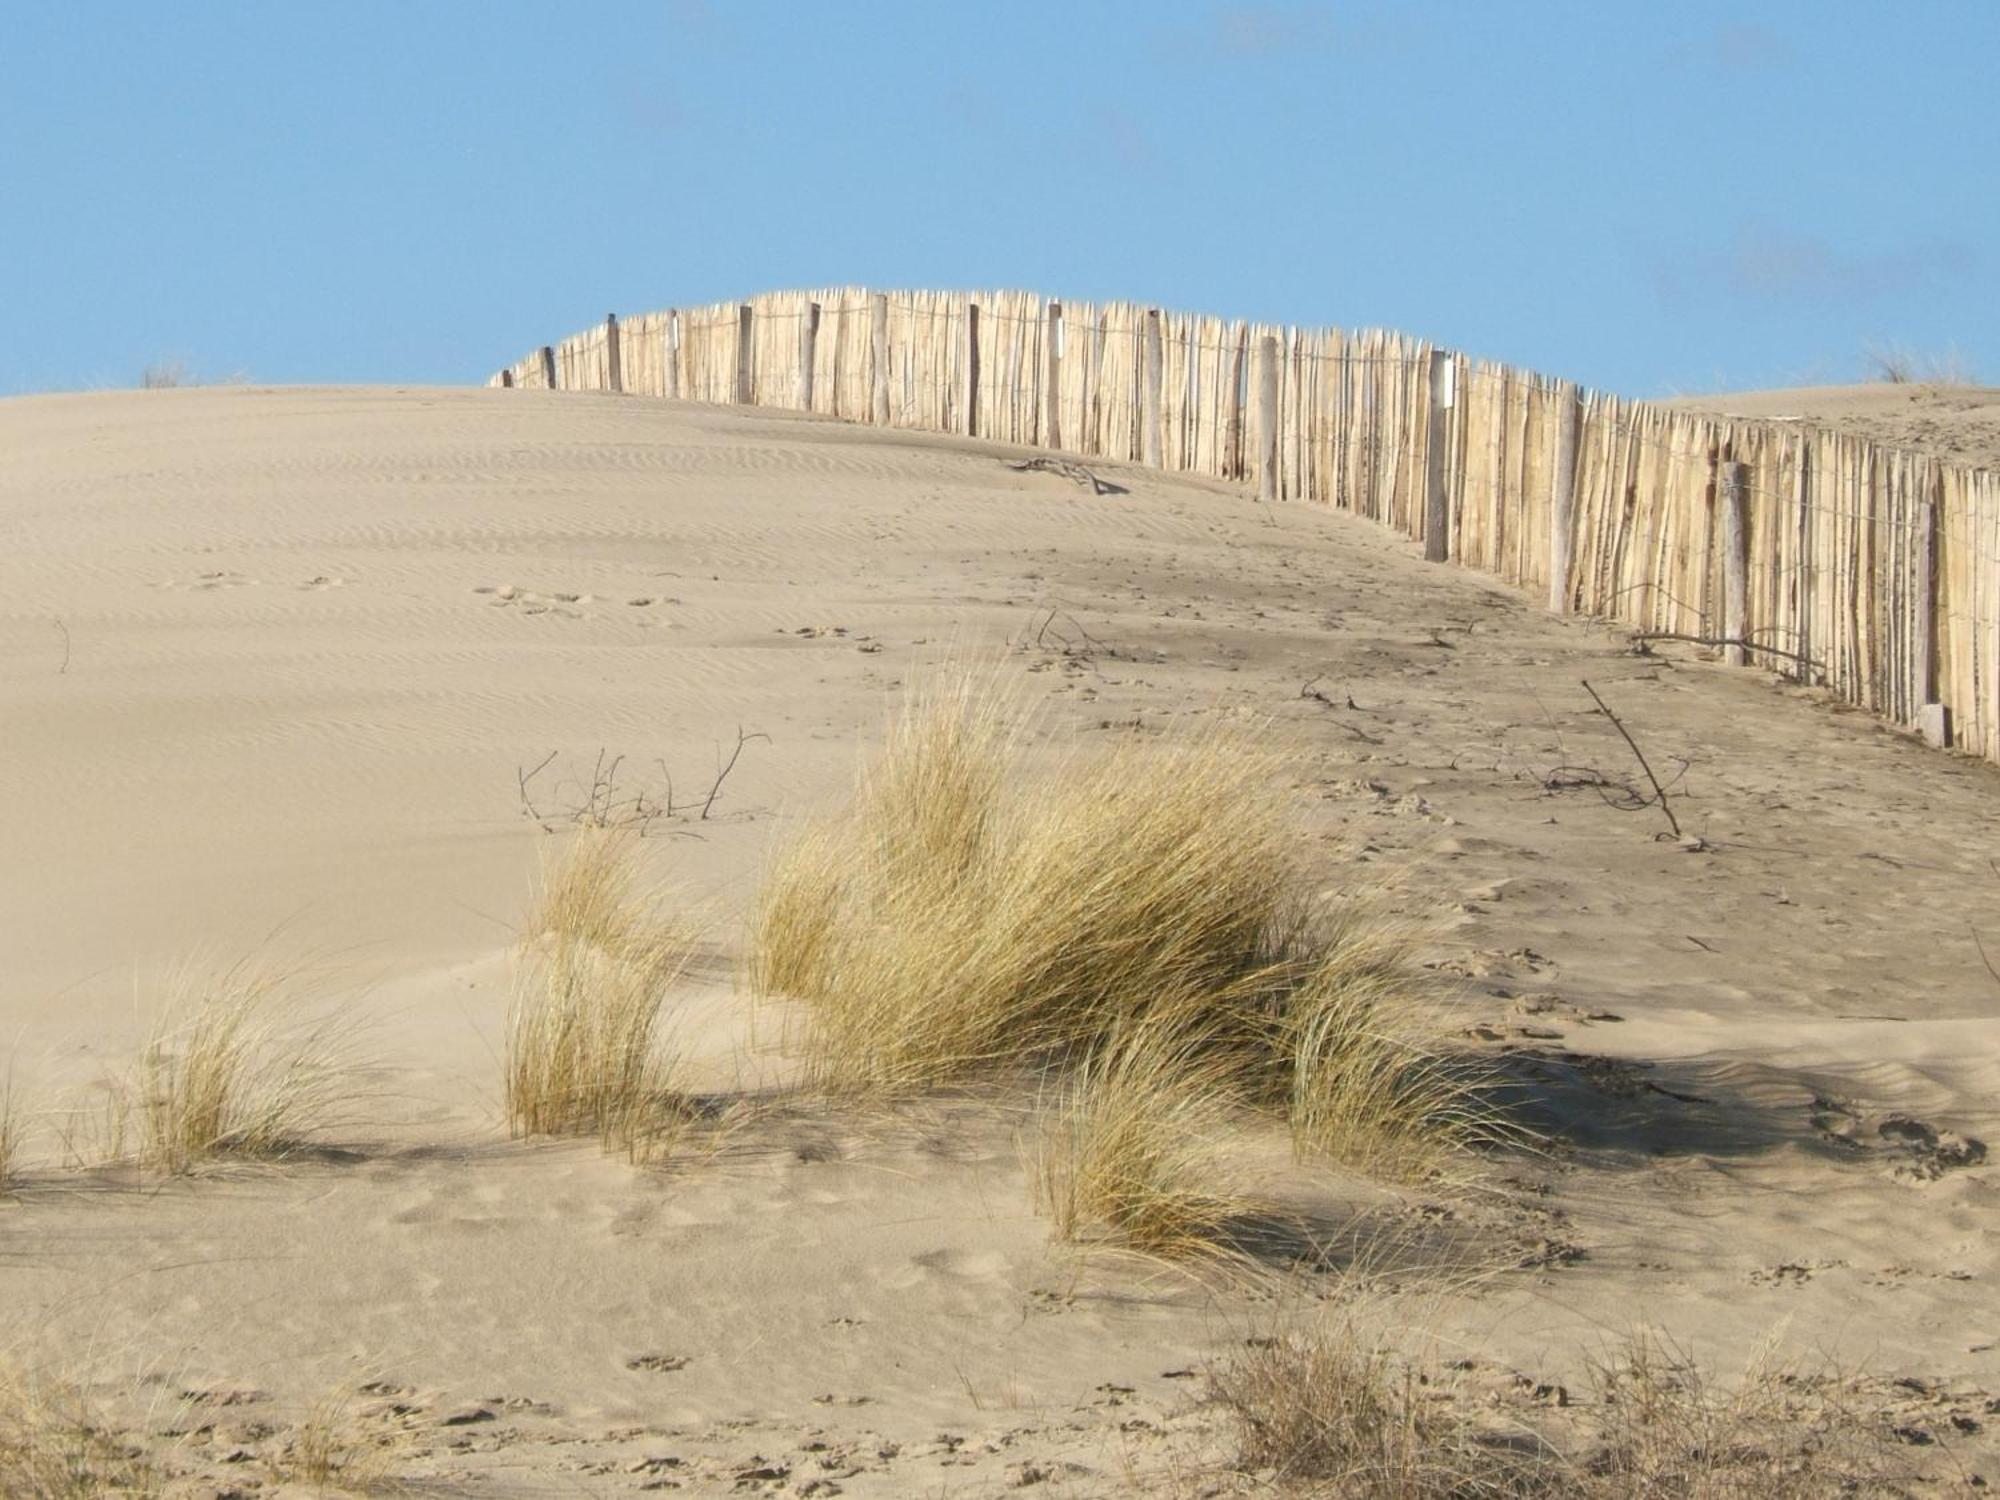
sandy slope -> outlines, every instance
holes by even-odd
[[[1767,1333],[1954,1393],[1901,1397],[1936,1420],[2000,1391],[2000,1168],[1931,1144],[2000,1133],[2000,987],[1974,945],[2000,900],[2000,770],[1940,754],[1769,676],[1644,655],[1340,515],[1258,508],[1224,488],[1118,471],[1129,492],[1095,499],[1055,476],[1010,473],[993,447],[783,417],[613,398],[486,391],[230,390],[30,398],[0,403],[0,790],[6,801],[0,1037],[37,1125],[131,1054],[173,961],[271,945],[335,958],[380,1069],[338,1152],[321,1161],[164,1186],[46,1171],[0,1213],[0,1339],[20,1361],[59,1363],[156,1428],[190,1427],[185,1391],[249,1393],[187,1457],[253,1473],[261,1430],[342,1389],[368,1419],[409,1429],[403,1471],[455,1493],[619,1493],[671,1478],[697,1490],[836,1482],[853,1494],[997,1489],[1041,1473],[1088,1492],[1209,1450],[1185,1371],[1271,1316],[1268,1306],[1055,1256],[1031,1211],[1006,1111],[944,1103],[864,1122],[807,1114],[764,1127],[703,1166],[642,1173],[586,1147],[509,1145],[497,1124],[495,1051],[509,941],[542,835],[521,806],[516,774],[559,751],[530,794],[551,815],[604,749],[655,790],[704,790],[738,728],[757,733],[709,819],[656,827],[656,864],[711,912],[716,955],[696,996],[709,1034],[749,1048],[727,967],[761,859],[794,818],[838,793],[901,681],[948,641],[993,648],[1066,733],[1215,713],[1270,716],[1297,751],[1290,797],[1328,856],[1356,835],[1371,862],[1411,867],[1411,904],[1443,911],[1435,959],[1466,978],[1465,1025],[1512,1049],[1570,1135],[1549,1161],[1505,1168],[1517,1188],[1433,1207],[1412,1193],[1370,1200],[1391,1228],[1452,1224],[1476,1260],[1522,1263],[1434,1309],[1444,1347],[1560,1380],[1634,1326],[1661,1326],[1725,1369]],[[1589,678],[1677,783],[1673,803],[1698,848],[1658,838],[1659,814],[1615,811],[1558,766],[1631,774],[1627,752],[1578,685]],[[1981,1432],[1958,1447],[1998,1479]]]
[[[1853,386],[1808,388],[1689,397],[1671,404],[1720,415],[1783,421],[1797,420],[1851,432],[1876,442],[1931,453],[1950,462],[1976,468],[2000,469],[2000,388],[1953,385],[1873,383]]]

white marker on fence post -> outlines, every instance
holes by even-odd
[[[553,390],[558,388],[556,365],[553,346],[543,345],[540,354],[545,388]]]
[[[1429,357],[1429,418],[1426,436],[1425,507],[1425,558],[1433,562],[1446,562],[1450,555],[1450,507],[1446,485],[1449,414],[1454,402],[1455,362],[1449,353],[1434,348]]]
[[[607,388],[614,393],[622,393],[623,386],[619,328],[615,314],[607,314],[605,327]]]
[[[1046,364],[1044,386],[1044,414],[1041,438],[1043,446],[1053,449],[1061,448],[1060,399],[1061,393],[1060,378],[1064,339],[1061,302],[1052,299],[1047,303],[1045,331]]]
[[[821,315],[821,306],[816,302],[808,302],[801,317],[799,356],[798,402],[801,410],[809,412],[813,409],[815,343]]]
[[[964,404],[963,423],[965,436],[974,437],[978,436],[978,408],[980,372],[979,309],[977,302],[968,302],[965,328],[964,367]]]
[[[1569,613],[1573,596],[1571,578],[1575,533],[1576,487],[1582,408],[1576,388],[1566,381],[1555,385],[1556,435],[1549,543],[1548,608],[1556,613]]]
[[[1278,411],[1279,377],[1279,346],[1276,337],[1267,335],[1259,340],[1257,360],[1256,423],[1256,446],[1258,466],[1258,497],[1260,502],[1273,503],[1279,499],[1278,454],[1279,450]]]
[[[754,308],[748,303],[739,305],[735,381],[735,404],[752,405],[754,392],[753,377],[753,342]]]
[[[1721,507],[1721,536],[1724,593],[1723,658],[1726,665],[1741,667],[1747,664],[1747,649],[1743,643],[1748,629],[1747,612],[1748,586],[1747,465],[1725,458],[1718,464],[1718,497]]]
[[[1146,313],[1142,326],[1141,394],[1140,405],[1141,442],[1141,462],[1151,468],[1163,468],[1163,350],[1161,313],[1155,308]]]
[[[679,371],[680,329],[677,309],[668,309],[665,316],[662,333],[664,348],[663,355],[664,395],[672,400],[680,396]]]
[[[871,391],[871,416],[874,425],[887,426],[890,420],[888,315],[889,307],[887,294],[872,295],[870,307]]]

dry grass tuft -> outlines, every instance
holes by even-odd
[[[504,1079],[508,1115],[515,1134],[597,1135],[640,1159],[665,1151],[688,1119],[684,1097],[674,1088],[675,1062],[663,1049],[659,1014],[667,991],[682,976],[695,946],[691,929],[663,917],[638,891],[637,847],[631,837],[614,830],[586,830],[545,863],[531,918],[520,945],[517,981],[507,1024]]]
[[[1210,1395],[1236,1429],[1238,1467],[1268,1474],[1297,1493],[1404,1500],[1555,1500],[1742,1500],[1798,1500],[1902,1494],[1883,1423],[1850,1403],[1852,1384],[1832,1376],[1810,1377],[1761,1358],[1727,1391],[1706,1380],[1689,1356],[1647,1335],[1630,1340],[1618,1360],[1594,1372],[1592,1398],[1559,1412],[1472,1393],[1457,1372],[1406,1360],[1347,1321],[1306,1333],[1251,1341],[1244,1352],[1211,1374]]]
[[[338,1116],[352,1094],[343,1049],[346,1028],[336,1021],[302,1019],[296,1011],[311,983],[304,971],[245,960],[211,977],[187,969],[171,983],[168,1002],[154,1026],[140,1063],[138,1110],[142,1164],[164,1172],[180,1174],[219,1158],[281,1158],[313,1142]],[[124,1134],[122,1101],[116,1105],[119,1148]]]
[[[13,1500],[143,1500],[164,1493],[165,1479],[136,1448],[96,1423],[82,1394],[73,1388],[12,1374],[0,1374],[0,1494]]]
[[[6,1197],[19,1186],[21,1165],[22,1131],[16,1103],[11,1073],[0,1081],[0,1198]]]
[[[1003,701],[960,680],[915,697],[843,813],[814,827],[780,855],[766,883],[751,942],[755,989],[801,1003],[808,1075],[828,1092],[893,1093],[1048,1067],[1071,1071],[1040,1174],[1042,1196],[1065,1238],[1097,1223],[1130,1245],[1192,1247],[1201,1218],[1242,1208],[1231,1192],[1201,1202],[1180,1192],[1207,1148],[1188,1122],[1212,1122],[1244,1103],[1289,1117],[1299,1151],[1407,1179],[1432,1174],[1455,1148],[1483,1135],[1491,1112],[1477,1088],[1427,1038],[1438,1034],[1410,929],[1387,920],[1370,892],[1304,897],[1305,848],[1287,813],[1282,767],[1268,749],[1219,730],[1031,758],[1026,735]],[[1168,1229],[1149,1228],[1147,1197]],[[1175,1150],[1139,1138],[1152,1128]]]
[[[833,1090],[890,1091],[925,1088],[1032,1058],[1094,1048],[1131,1023],[1166,1024],[1170,1008],[1206,1028],[1208,1004],[1262,964],[1290,902],[1293,852],[1267,790],[1268,761],[1219,735],[1163,747],[1131,745],[1096,755],[1070,754],[1032,778],[1020,737],[993,703],[959,687],[923,698],[896,728],[846,813],[813,829],[781,856],[767,883],[752,942],[752,977],[760,994],[788,994],[808,1007],[808,1060],[818,1083]]]
[[[1226,1143],[1234,1111],[1233,1085],[1227,1072],[1192,1049],[1140,1033],[1122,1039],[1085,1061],[1066,1084],[1031,1164],[1032,1190],[1060,1240],[1107,1244],[1143,1255],[1181,1262],[1231,1258],[1225,1249],[1232,1228],[1251,1215],[1256,1204],[1230,1166]]]
[[[1977,383],[1970,365],[1959,351],[1952,349],[1940,355],[1922,354],[1897,343],[1865,345],[1864,355],[1873,379],[1878,382],[1894,384],[1923,384],[1970,388]]]

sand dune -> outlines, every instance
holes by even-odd
[[[687,810],[650,828],[650,861],[708,917],[709,955],[683,1002],[718,1081],[763,1064],[730,976],[748,903],[773,841],[840,792],[902,685],[945,652],[992,653],[1065,735],[1218,717],[1268,722],[1297,770],[1283,797],[1326,850],[1325,881],[1355,878],[1337,851],[1406,871],[1409,907],[1444,914],[1430,957],[1462,982],[1463,1025],[1537,1083],[1558,1144],[1463,1199],[1352,1189],[1410,1237],[1447,1215],[1500,1271],[1429,1308],[1443,1347],[1556,1381],[1634,1326],[1655,1325],[1727,1368],[1767,1335],[1924,1384],[1918,1418],[1951,1433],[1953,1461],[2000,1480],[1989,1433],[2000,1376],[2000,1170],[1978,1145],[2000,1134],[2000,988],[1975,939],[2000,963],[2000,769],[1938,753],[1806,689],[1628,646],[1341,514],[1257,507],[1229,488],[1121,469],[1115,496],[1007,468],[993,445],[686,404],[514,391],[216,389],[0,401],[0,784],[6,806],[0,1034],[29,1126],[30,1181],[0,1212],[0,1348],[83,1381],[138,1431],[214,1429],[158,1442],[218,1474],[254,1470],[270,1432],[334,1390],[399,1440],[397,1472],[449,1494],[623,1493],[650,1485],[888,1494],[1061,1482],[1084,1494],[1150,1482],[1215,1450],[1187,1372],[1273,1315],[1256,1298],[1061,1255],[1032,1211],[1007,1109],[942,1099],[865,1120],[801,1107],[674,1171],[636,1169],[592,1146],[507,1143],[496,1066],[510,946],[540,845],[609,755],[626,790],[699,801],[741,731],[754,735],[705,819]],[[63,1170],[54,1125],[140,1045],[163,973],[191,953],[231,957],[263,947],[324,960],[334,1002],[367,1015],[368,1092],[323,1158],[171,1181]],[[1714,398],[1715,409],[1892,424],[1960,459],[1996,459],[1982,393],[1873,391]],[[1683,839],[1584,784],[1636,776],[1628,750],[1579,685],[1590,681],[1668,777]]]

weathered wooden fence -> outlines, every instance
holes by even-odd
[[[1424,542],[1427,557],[1475,566],[1544,597],[1552,609],[1610,617],[1649,633],[1717,645],[1732,664],[1752,663],[1828,689],[1931,738],[2000,761],[2000,476],[1797,424],[1730,421],[1621,400],[1386,333],[1291,329],[1119,304],[1062,303],[1023,293],[873,292],[846,287],[616,318],[533,353],[492,378],[492,385],[596,391],[806,410],[864,423],[958,433],[1256,484],[1261,499],[1310,501],[1367,516]]]

